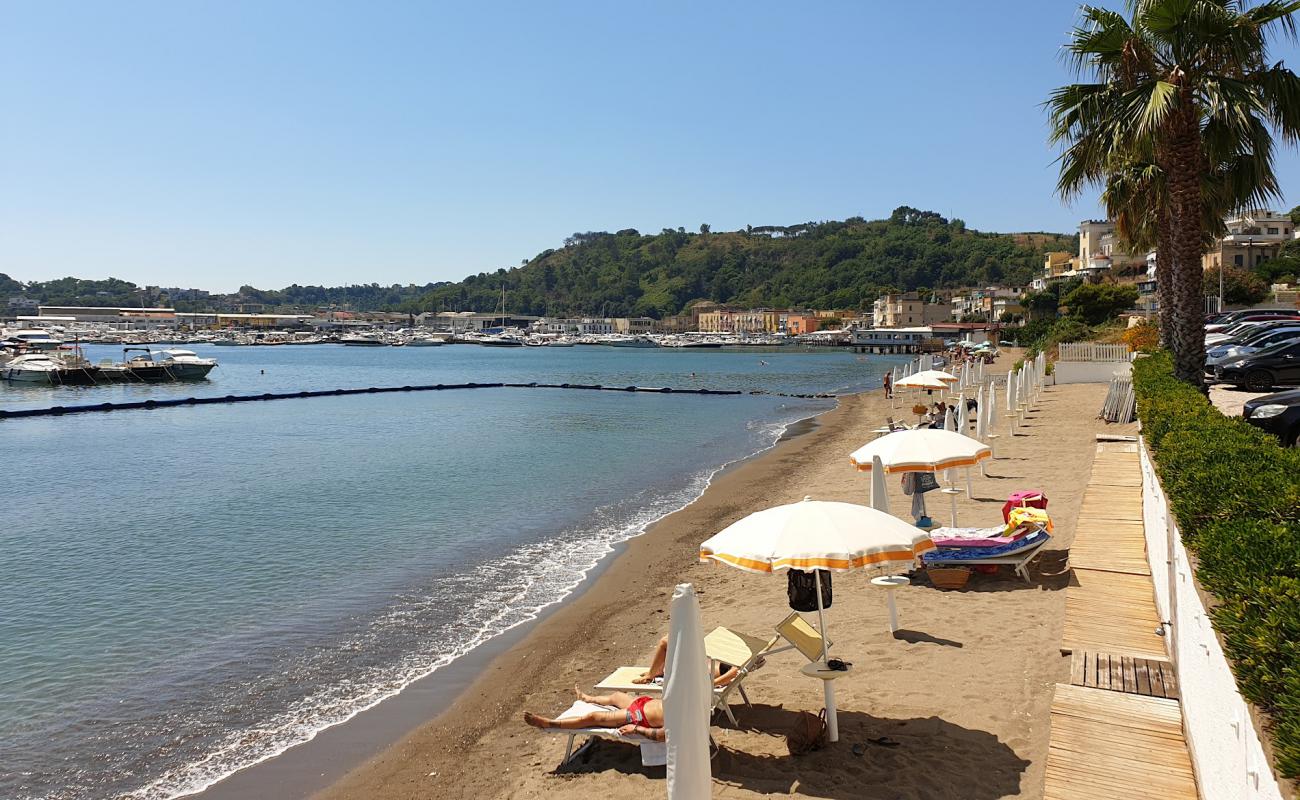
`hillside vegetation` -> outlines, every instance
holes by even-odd
[[[949,220],[933,212],[900,206],[888,219],[870,221],[860,218],[785,226],[760,226],[732,232],[670,230],[644,235],[633,229],[573,234],[559,249],[546,250],[519,267],[474,275],[459,282],[383,286],[376,283],[337,287],[295,285],[277,290],[244,286],[235,294],[221,299],[265,304],[269,308],[335,306],[363,310],[439,311],[498,309],[504,284],[509,312],[542,315],[645,316],[660,318],[681,312],[691,301],[704,300],[750,307],[795,307],[866,309],[876,297],[889,291],[989,285],[1025,285],[1040,271],[1044,251],[1077,249],[1077,237],[1051,233],[987,233],[968,229],[961,220]],[[215,303],[148,295],[134,284],[117,279],[91,280],[72,278],[22,284],[0,274],[0,291],[28,296],[48,305],[139,305],[148,302],[169,303],[181,310],[204,310]]]
[[[1044,251],[1076,249],[1076,237],[1050,233],[1020,234],[983,233],[932,212],[900,206],[888,219],[871,221],[860,218],[783,227],[770,226],[734,232],[712,232],[704,225],[699,233],[668,229],[649,236],[634,230],[573,234],[560,249],[545,251],[521,267],[482,274],[436,288],[418,300],[421,309],[495,309],[503,284],[508,292],[510,311],[519,313],[662,317],[680,312],[691,301],[701,299],[750,307],[866,308],[879,295],[888,291],[987,285],[1025,285],[1040,270]]]

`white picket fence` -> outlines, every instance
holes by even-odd
[[[1131,358],[1128,346],[1123,344],[1105,344],[1086,342],[1079,343],[1061,343],[1058,348],[1058,361],[1077,362],[1082,361],[1105,362],[1129,362]]]

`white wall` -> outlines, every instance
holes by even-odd
[[[1063,361],[1055,361],[1053,365],[1053,377],[1056,384],[1079,383],[1108,383],[1115,374],[1131,375],[1132,367],[1131,363],[1125,362]]]
[[[1283,800],[1282,789],[1277,782],[1251,719],[1247,703],[1237,690],[1236,684],[1195,585],[1192,568],[1143,440],[1140,445],[1144,499],[1144,528],[1158,611],[1163,619],[1173,621],[1165,639],[1178,675],[1184,727],[1202,799]]]

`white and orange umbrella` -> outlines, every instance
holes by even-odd
[[[993,454],[990,447],[975,439],[954,431],[922,428],[913,430],[898,431],[882,436],[850,454],[850,461],[859,471],[872,471],[874,458],[878,457],[886,474],[909,472],[933,472],[960,467],[972,467]],[[956,497],[953,493],[951,514],[953,527],[957,524]]]
[[[714,560],[749,572],[768,574],[787,569],[840,572],[871,568],[900,569],[909,567],[925,552],[935,547],[928,533],[890,515],[862,505],[806,499],[802,501],[756,512],[732,524],[700,544],[700,561]],[[836,741],[838,737],[832,680],[824,680],[829,740]],[[828,661],[828,639],[824,619],[820,576],[816,576],[819,627],[822,638],[822,666]]]

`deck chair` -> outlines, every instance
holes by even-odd
[[[562,734],[568,737],[565,755],[559,766],[563,767],[594,741],[590,740],[575,752],[574,747],[576,737],[580,735],[611,739],[637,745],[640,749],[642,766],[664,766],[667,762],[667,754],[666,743],[653,741],[640,736],[620,734],[617,728],[591,728],[571,729],[545,728],[541,730],[545,733]],[[618,710],[612,706],[605,706],[580,701],[576,701],[556,719],[562,719],[581,716],[594,711],[607,711]]]
[[[785,639],[788,645],[777,649],[771,652],[781,652],[793,649],[798,651],[812,663],[821,660],[823,650],[821,634],[797,612],[793,612],[776,627],[776,631],[781,638]],[[827,650],[831,646],[831,642],[827,642]]]
[[[1011,565],[1023,581],[1032,582],[1027,570],[1029,564],[1041,553],[1043,546],[1052,538],[1041,525],[1037,530],[1021,538],[1005,544],[989,547],[984,546],[976,547],[940,548],[925,553],[922,557],[923,563],[928,566]]]
[[[724,627],[718,627],[704,638],[705,651],[709,658],[736,667],[739,673],[729,684],[714,689],[713,708],[722,710],[734,727],[738,724],[730,705],[729,699],[733,693],[738,693],[745,705],[751,705],[743,685],[746,678],[761,666],[766,655],[771,654],[780,637],[774,636],[767,640],[743,634]]]
[[[766,640],[724,627],[718,627],[704,637],[706,657],[736,667],[739,674],[728,685],[713,688],[713,708],[722,710],[734,726],[737,723],[730,705],[732,695],[738,692],[745,705],[751,704],[743,688],[743,681],[762,665],[764,658],[781,639],[778,635]],[[637,694],[653,694],[663,691],[663,679],[659,678],[648,684],[633,683],[648,668],[641,666],[624,666],[618,668],[595,685],[596,691],[619,691]]]

